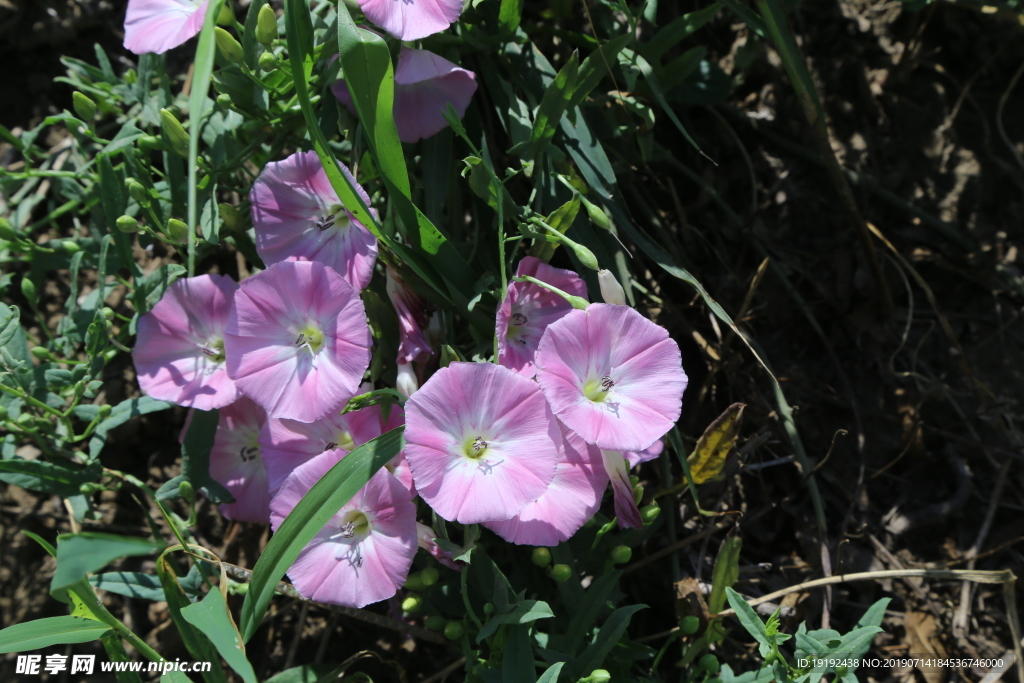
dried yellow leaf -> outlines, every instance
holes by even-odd
[[[718,476],[722,471],[726,458],[735,445],[745,404],[735,403],[728,407],[725,412],[709,425],[699,440],[693,452],[688,456],[687,460],[694,483],[701,484]]]

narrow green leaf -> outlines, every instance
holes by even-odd
[[[771,642],[766,630],[764,622],[760,619],[753,608],[736,592],[731,588],[726,588],[725,593],[730,606],[735,612],[737,618],[750,635],[763,647],[770,648]]]
[[[142,271],[132,255],[131,244],[128,236],[116,228],[115,221],[126,211],[128,198],[124,182],[123,173],[116,173],[108,154],[100,154],[97,158],[97,167],[103,211],[106,219],[107,229],[114,241],[121,266],[130,270],[133,276],[138,278],[142,276]]]
[[[607,656],[619,641],[628,626],[633,614],[648,607],[642,604],[628,606],[616,609],[601,627],[593,641],[578,657],[569,663],[569,679],[573,680],[588,673],[601,666]]]
[[[582,601],[578,611],[571,621],[565,637],[565,643],[561,650],[570,653],[576,652],[582,643],[586,635],[592,628],[612,591],[616,588],[621,574],[621,570],[615,570],[605,573],[590,585]]]
[[[663,26],[654,34],[652,38],[641,46],[640,50],[648,60],[655,61],[659,60],[662,54],[692,34],[705,25],[715,17],[721,9],[722,5],[718,2],[714,2],[705,8],[679,16],[671,22]]]
[[[55,494],[65,498],[79,494],[81,485],[99,478],[102,470],[97,466],[93,467],[73,469],[60,464],[16,458],[7,460],[0,460],[0,480],[30,490]]]
[[[536,668],[534,664],[532,646],[529,633],[529,625],[520,625],[508,631],[505,643],[505,648],[502,658],[502,680],[520,683],[536,683]]]
[[[538,680],[537,683],[556,683],[558,679],[562,669],[565,664],[564,662],[557,662],[551,665]]]
[[[95,620],[69,616],[59,616],[40,619],[12,626],[0,631],[0,654],[33,650],[39,649],[54,645],[83,643],[98,639],[110,631],[110,627]]]
[[[256,683],[256,676],[251,664],[246,657],[244,643],[231,617],[224,597],[219,590],[213,589],[202,600],[182,609],[181,616],[205,634],[231,668],[247,683]]]
[[[576,83],[566,110],[570,111],[583,102],[604,77],[610,74],[611,67],[617,64],[617,59],[619,52],[633,41],[633,34],[628,33],[612,38],[604,43],[587,57],[579,67]]]
[[[283,522],[256,563],[242,608],[240,630],[244,641],[248,641],[258,628],[278,583],[294,562],[300,552],[324,526],[330,518],[366,484],[376,471],[399,453],[404,445],[403,426],[372,440],[350,452],[320,479],[304,497]]]
[[[639,69],[652,93],[655,99],[669,118],[684,137],[697,151],[701,151],[700,147],[683,125],[666,99],[664,93],[651,65],[641,54],[626,50],[623,55]]]
[[[723,609],[726,599],[725,589],[731,587],[739,577],[739,558],[742,545],[742,539],[736,535],[724,540],[719,549],[715,562],[712,575],[712,590],[708,600],[709,611],[714,615]]]
[[[496,615],[486,622],[476,638],[477,644],[497,631],[498,627],[505,624],[526,624],[541,619],[555,617],[550,607],[546,602],[533,600],[524,600],[505,614]]]
[[[77,534],[65,534],[58,537],[57,552],[57,567],[51,582],[51,593],[67,588],[84,579],[89,573],[99,570],[116,559],[129,556],[146,555],[155,552],[162,546],[144,538],[129,537],[97,532],[82,532]]]
[[[185,617],[182,612],[193,604],[183,588],[178,577],[166,555],[162,555],[157,562],[158,579],[162,588],[163,598],[167,604],[169,612],[187,649],[196,661],[204,661],[217,662],[217,649],[206,634]],[[226,678],[222,669],[219,665],[211,667],[211,671],[202,673],[208,683],[224,683]],[[218,589],[213,589],[211,593],[219,593]]]
[[[530,140],[531,158],[535,158],[545,151],[558,128],[559,123],[571,100],[576,87],[579,68],[578,52],[574,51],[569,59],[559,71],[555,78],[546,88],[536,113]]]
[[[335,665],[327,664],[309,664],[291,668],[279,673],[264,681],[264,683],[317,683],[324,676],[328,675],[336,669]]]

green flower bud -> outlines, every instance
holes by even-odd
[[[62,245],[61,245],[65,252],[72,255],[81,251],[81,246],[74,240],[69,239],[63,241]]]
[[[484,614],[488,617],[492,616],[495,611],[495,606],[489,602],[484,604],[483,610]]]
[[[420,571],[420,577],[424,585],[428,587],[435,585],[439,579],[440,575],[439,570],[433,566],[429,566]]]
[[[625,564],[631,559],[632,551],[630,547],[623,545],[619,545],[612,550],[610,554],[610,558],[613,564]]]
[[[427,617],[424,622],[427,629],[434,631],[440,631],[444,629],[447,621],[443,616],[434,614]]]
[[[100,491],[104,490],[105,487],[101,484],[93,482],[88,482],[80,485],[79,493],[83,495],[92,495]]]
[[[135,69],[129,69],[122,75],[122,79],[129,85],[132,85],[136,83],[138,78],[137,73]]]
[[[111,406],[107,404],[101,406],[99,410],[97,415],[99,420],[103,420],[107,418],[111,414],[112,410]]]
[[[216,100],[217,104],[223,108],[228,109],[233,108],[233,103],[232,98],[227,93],[222,93],[217,96]]]
[[[134,201],[144,206],[149,204],[150,200],[150,197],[146,189],[143,185],[133,178],[128,178],[125,183],[130,195]]]
[[[607,230],[611,230],[611,223],[608,217],[602,209],[591,202],[581,195],[580,199],[585,208],[592,223],[598,227]]]
[[[220,217],[226,228],[233,231],[243,232],[247,229],[246,219],[243,213],[237,207],[221,202],[218,206],[218,212]]]
[[[216,44],[219,51],[225,59],[235,64],[241,63],[245,57],[241,46],[237,40],[226,30],[216,26],[214,30]]]
[[[56,360],[53,355],[47,348],[40,346],[36,346],[31,349],[30,352],[32,356],[42,361]]]
[[[708,653],[700,658],[697,665],[698,670],[707,672],[713,674],[719,670],[719,660],[715,655]]]
[[[403,612],[410,614],[414,614],[420,611],[423,606],[423,600],[418,596],[409,596],[404,599],[401,605]]]
[[[653,504],[646,506],[640,510],[641,518],[645,524],[650,524],[660,515],[660,508],[657,503],[653,503]]]
[[[160,137],[152,135],[143,135],[138,140],[138,146],[141,151],[145,152],[149,152],[162,149],[163,143]]]
[[[0,405],[0,421],[3,421],[7,419],[9,415],[8,410],[5,406]]]
[[[184,158],[188,158],[190,137],[178,119],[170,109],[161,109],[160,113],[162,128],[170,143],[173,151]]]
[[[552,559],[550,550],[546,547],[535,547],[532,553],[531,560],[533,564],[539,567],[546,567],[551,563]]]
[[[191,505],[194,501],[195,498],[193,485],[188,480],[184,480],[179,483],[178,490],[179,495]]]
[[[19,236],[11,224],[7,219],[0,217],[0,239],[10,242],[18,241]]]
[[[278,36],[278,26],[276,14],[272,8],[268,5],[264,5],[260,10],[257,16],[256,39],[265,46],[269,46]]]
[[[700,626],[700,619],[696,616],[692,615],[688,615],[681,620],[679,626],[680,632],[685,635],[691,635],[697,632]]]
[[[633,495],[635,503],[638,504],[642,499],[644,492],[644,487],[639,485],[633,488]]]
[[[30,428],[34,422],[36,418],[31,414],[26,412],[22,412],[19,416],[16,421],[19,427],[26,428]]]
[[[278,61],[275,55],[269,52],[264,52],[259,56],[258,61],[259,68],[263,71],[268,72],[275,70],[278,65]]]
[[[444,636],[450,640],[458,640],[464,635],[464,628],[460,622],[453,621],[446,624],[444,628]]]
[[[423,591],[426,587],[419,572],[409,574],[406,580],[403,584],[403,587],[412,591]]]
[[[139,231],[139,225],[136,219],[127,215],[122,215],[117,219],[115,224],[117,229],[121,232],[131,234]]]
[[[639,477],[636,475],[630,475],[630,481],[631,487],[636,487],[639,483]]]
[[[587,683],[608,683],[611,679],[611,675],[607,670],[601,669],[596,669],[589,676],[584,679]]]
[[[108,322],[112,322],[115,316],[115,312],[110,307],[105,307],[101,310],[104,317]]]
[[[593,270],[599,270],[600,268],[598,261],[592,251],[583,245],[575,243],[572,248],[582,265]]]
[[[551,578],[555,581],[560,583],[568,580],[572,575],[572,570],[567,564],[556,564],[551,569]]]
[[[231,0],[229,0],[221,6],[216,22],[220,26],[232,26],[235,22],[235,17],[232,6]]]
[[[168,237],[178,242],[187,242],[189,231],[187,224],[180,220],[172,218],[167,221],[166,225]]]
[[[30,304],[35,305],[37,301],[37,292],[34,283],[27,277],[23,277],[21,281],[21,291],[23,295],[28,301]]]
[[[93,100],[81,92],[75,91],[72,96],[73,98],[73,108],[80,118],[87,123],[92,122],[96,116],[97,106]]]

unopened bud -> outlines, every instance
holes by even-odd
[[[178,490],[179,495],[191,505],[194,501],[194,487],[188,480],[184,480],[179,483]]]
[[[132,199],[141,205],[148,205],[150,202],[150,197],[145,187],[135,179],[129,178],[126,182],[127,188]]]
[[[485,616],[489,617],[495,613],[495,607],[492,603],[488,602],[483,607],[483,611]]]
[[[81,251],[81,247],[76,241],[68,239],[70,240],[64,240],[61,245],[65,252],[72,255]]]
[[[422,591],[426,587],[419,573],[410,573],[403,584],[403,587],[409,590],[416,591]]]
[[[445,625],[444,630],[445,637],[451,640],[458,640],[464,633],[464,628],[460,622],[453,621]]]
[[[655,503],[642,508],[640,511],[641,518],[645,524],[651,524],[660,514],[660,507]]]
[[[101,311],[105,320],[112,322],[115,316],[114,310],[109,307],[104,307]]]
[[[162,140],[158,136],[150,135],[143,135],[138,140],[138,146],[141,151],[148,152],[161,149],[163,146]]]
[[[172,218],[167,221],[166,227],[168,236],[173,240],[179,242],[183,242],[187,241],[189,232],[188,227],[183,221]]]
[[[551,562],[552,558],[550,550],[545,547],[535,547],[532,553],[531,560],[533,564],[539,567],[547,567]]]
[[[606,230],[611,230],[611,223],[608,217],[602,209],[591,202],[581,195],[580,199],[586,210],[589,218],[594,225]]]
[[[556,564],[551,569],[551,578],[555,581],[560,583],[568,580],[572,575],[572,570],[567,564]]]
[[[612,550],[610,554],[610,558],[613,564],[622,564],[626,563],[631,559],[632,551],[630,547],[623,545],[619,545]]]
[[[598,279],[603,300],[608,304],[623,305],[627,303],[624,289],[612,273],[609,270],[603,269],[598,271]]]
[[[611,674],[606,670],[602,669],[598,669],[593,671],[590,675],[582,680],[586,683],[608,683],[611,679]]]
[[[30,351],[31,355],[37,359],[43,361],[48,361],[54,359],[53,354],[49,350],[44,347],[40,346],[35,346]]]
[[[402,611],[410,614],[414,614],[420,611],[423,606],[423,600],[418,596],[409,596],[404,599],[401,605]]]
[[[97,109],[96,103],[90,98],[81,92],[75,91],[72,96],[73,98],[73,106],[75,111],[82,120],[88,123],[93,121],[96,115]]]
[[[98,420],[102,420],[106,419],[110,415],[112,411],[112,407],[106,404],[101,406],[98,412],[97,416]]]
[[[691,635],[697,632],[700,627],[700,619],[694,615],[689,615],[680,620],[679,627],[680,631],[685,635]]]
[[[264,5],[260,10],[257,16],[256,38],[262,45],[269,46],[278,36],[278,26],[276,14],[269,5]]]
[[[397,371],[396,388],[405,398],[409,398],[419,389],[417,378],[410,362],[403,364],[399,364]]]
[[[170,109],[161,109],[160,113],[162,128],[169,141],[174,152],[187,159],[190,139],[189,134],[187,133],[178,119]]]
[[[121,215],[116,221],[116,226],[119,231],[125,233],[135,233],[139,231],[139,225],[137,220],[133,217],[126,215]]]
[[[230,26],[234,24],[235,18],[231,0],[227,0],[221,7],[217,17],[216,22],[219,26]]]
[[[424,623],[427,629],[434,631],[439,631],[445,628],[447,621],[443,616],[435,614],[427,617]]]
[[[583,245],[576,243],[571,246],[582,265],[593,270],[599,270],[600,267],[597,259],[591,250]]]
[[[222,93],[217,96],[216,100],[217,104],[223,108],[228,109],[233,108],[233,102],[231,96],[226,93]]]
[[[226,30],[217,26],[214,30],[216,44],[221,54],[229,61],[235,64],[242,63],[244,56],[243,49],[237,40]]]
[[[272,71],[278,67],[278,60],[274,54],[269,52],[263,52],[258,59],[258,63],[261,70],[267,72]]]
[[[30,304],[35,305],[37,296],[36,288],[33,282],[27,277],[23,277],[21,281],[21,291],[24,297],[28,300]]]
[[[644,488],[641,484],[633,488],[633,493],[634,501],[637,505],[642,500],[644,492]]]
[[[428,587],[435,585],[440,577],[439,570],[433,566],[429,566],[420,571],[420,576],[424,585]]]

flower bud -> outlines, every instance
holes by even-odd
[[[660,514],[660,508],[657,503],[656,503],[643,507],[640,511],[641,518],[646,525],[654,522]]]
[[[242,48],[238,41],[226,30],[217,26],[214,30],[216,45],[223,57],[232,63],[237,64],[242,63],[244,56]]]
[[[414,614],[420,611],[423,606],[423,600],[418,596],[409,596],[404,599],[401,605],[402,611],[409,614]]]
[[[136,180],[132,178],[126,180],[127,188],[132,199],[139,204],[144,206],[150,204],[150,196],[144,186]]]
[[[161,149],[163,146],[162,140],[158,136],[150,135],[143,135],[138,140],[138,146],[141,151],[148,152]]]
[[[611,674],[606,670],[602,669],[598,669],[591,672],[591,674],[583,680],[587,683],[608,683],[611,679]]]
[[[533,564],[539,567],[546,567],[551,563],[552,557],[550,551],[547,547],[535,547],[532,553],[531,560]]]
[[[644,487],[640,485],[633,488],[633,493],[634,501],[637,505],[642,499],[644,492]]]
[[[627,304],[625,293],[623,288],[612,273],[609,270],[603,269],[598,271],[598,278],[603,301],[608,304],[623,305]]]
[[[174,152],[183,157],[188,158],[190,137],[178,119],[170,109],[161,109],[160,113],[162,128],[169,141]]]
[[[139,231],[139,225],[136,219],[127,215],[121,215],[116,221],[116,226],[119,231],[125,233],[135,233]]]
[[[24,297],[28,300],[30,304],[35,305],[37,298],[36,288],[33,282],[27,277],[23,277],[21,281],[21,291]]]
[[[397,365],[397,371],[396,388],[401,394],[407,398],[411,397],[419,388],[417,378],[410,362]]]
[[[551,569],[551,578],[555,581],[561,583],[567,581],[572,575],[572,570],[567,564],[556,564]]]
[[[412,591],[422,591],[426,587],[419,572],[409,574],[403,585],[404,588]]]
[[[483,611],[485,616],[489,617],[493,615],[495,611],[495,607],[492,603],[488,602],[483,607]]]
[[[7,219],[0,217],[0,239],[10,242],[16,241],[20,238],[12,225]]]
[[[424,585],[428,587],[435,585],[440,577],[439,570],[433,566],[429,566],[420,571],[420,577]]]
[[[98,412],[97,417],[98,420],[103,420],[108,418],[112,411],[112,407],[108,404],[106,404],[101,406]]]
[[[30,351],[31,355],[37,359],[43,361],[48,361],[54,359],[53,354],[49,350],[44,347],[40,346],[35,346]]]
[[[257,16],[257,25],[255,33],[257,41],[268,47],[278,36],[278,26],[276,14],[269,5],[264,5],[260,10]]]
[[[167,221],[167,233],[170,238],[178,242],[184,242],[188,240],[189,230],[187,224],[180,220],[172,218]]]
[[[179,483],[178,492],[181,497],[191,505],[194,501],[194,487],[188,480],[184,480]]]
[[[275,55],[269,52],[264,52],[259,56],[258,61],[259,68],[263,71],[268,72],[275,70],[278,65],[278,61]]]
[[[123,73],[122,78],[127,85],[134,85],[137,81],[138,77],[137,73],[135,69],[129,69]]]
[[[96,115],[97,109],[96,103],[90,98],[79,91],[75,91],[72,96],[73,98],[73,107],[75,111],[82,120],[88,123],[93,121]]]
[[[223,108],[228,109],[233,108],[233,102],[230,96],[226,93],[222,93],[217,96],[216,100],[217,104]]]
[[[572,248],[582,265],[593,270],[599,270],[600,267],[598,261],[592,251],[583,245],[577,243],[573,243]]]
[[[434,614],[427,617],[424,623],[427,629],[434,631],[439,631],[445,628],[447,621],[443,616]]]
[[[697,632],[700,626],[700,619],[696,616],[692,615],[688,615],[681,620],[679,626],[680,632],[686,635],[691,635]]]
[[[460,622],[452,621],[445,625],[444,632],[445,637],[451,640],[458,640],[464,635],[464,628]]]
[[[74,240],[69,239],[63,241],[61,245],[65,252],[72,255],[81,251],[81,246]]]
[[[591,202],[581,195],[580,199],[585,208],[592,223],[596,226],[606,230],[611,230],[611,223],[608,217],[602,209]]]
[[[619,545],[612,550],[610,554],[610,558],[613,564],[622,564],[626,563],[631,559],[632,551],[630,547],[623,545]]]
[[[232,6],[231,0],[227,0],[220,8],[216,21],[218,26],[232,26],[235,22],[235,17]]]
[[[108,322],[112,322],[115,316],[115,312],[109,307],[104,307],[101,311],[104,317]]]

